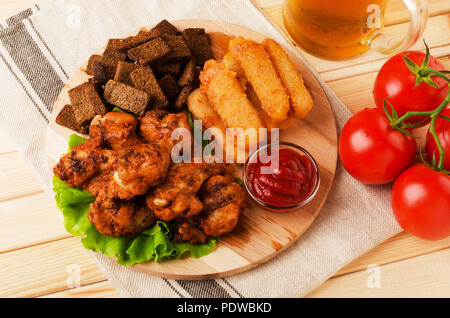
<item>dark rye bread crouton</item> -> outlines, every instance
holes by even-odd
[[[180,111],[181,110],[186,106],[186,102],[188,97],[192,91],[193,89],[193,83],[183,87],[177,97],[173,105],[173,106],[176,111]]]
[[[78,127],[83,127],[87,124],[88,126],[91,121],[96,115],[102,115],[106,113],[106,107],[103,102],[94,84],[86,82],[68,91],[68,93],[72,106],[77,126]]]
[[[112,64],[116,64],[120,61],[125,61],[127,57],[126,53],[120,51],[113,48],[112,41],[111,39],[110,39],[102,55],[102,61]]]
[[[179,34],[179,30],[167,21],[167,20],[163,20],[154,27],[149,31],[143,30],[139,32],[136,36],[132,36],[122,39],[111,39],[111,46],[113,49],[125,52],[132,48],[136,47],[164,34],[168,35],[172,35]]]
[[[124,61],[120,61],[117,65],[116,70],[114,77],[115,82],[116,81],[121,82],[130,86],[133,86],[133,84],[130,77],[131,72],[133,72],[138,66],[136,64]]]
[[[140,31],[137,35],[128,37],[123,39],[111,39],[111,46],[116,50],[124,52],[128,51],[130,49],[140,45],[158,36],[154,33],[150,31]]]
[[[179,87],[183,87],[193,82],[195,75],[195,59],[191,58],[184,68],[182,73],[178,80],[178,83],[177,83]]]
[[[86,70],[86,73],[91,76],[95,74],[94,73],[93,66],[95,61],[101,61],[102,57],[103,56],[95,54],[90,56]]]
[[[104,62],[103,59],[99,59],[101,60],[94,60],[92,66],[92,71],[94,78],[94,82],[99,84],[104,85],[109,81],[107,80],[113,79],[115,74],[116,68],[116,64],[112,64],[107,62]]]
[[[141,66],[132,72],[130,75],[131,80],[135,88],[136,88],[147,93],[149,97],[149,106],[160,109],[167,107],[169,103],[160,86],[152,70],[149,66]]]
[[[190,28],[183,30],[183,36],[190,50],[193,57],[195,57],[197,64],[202,66],[206,61],[214,58],[212,50],[208,40],[208,37],[203,28]]]
[[[174,100],[177,96],[179,92],[180,88],[178,87],[176,79],[171,75],[170,74],[166,74],[159,80],[159,84],[164,94],[167,98],[170,101]]]
[[[164,19],[151,29],[151,31],[159,33],[159,36],[164,35],[175,35],[180,34],[180,32],[176,27],[166,20]]]
[[[128,56],[131,60],[135,61],[140,64],[145,64],[157,61],[166,56],[171,52],[171,50],[167,43],[161,38],[158,37],[135,48],[131,49],[127,52]]]
[[[126,60],[126,54],[122,52],[115,50],[111,49],[111,39],[101,57],[98,55],[92,55],[89,61],[87,69],[87,74],[94,76],[94,82],[104,85],[108,80],[113,79],[116,69],[117,63]]]
[[[186,43],[181,35],[163,35],[162,38],[167,44],[171,50],[171,52],[163,58],[161,58],[161,62],[166,63],[180,62],[182,63],[187,61],[190,59],[191,55],[190,51]]]
[[[169,74],[175,77],[177,77],[179,75],[181,68],[181,63],[157,63],[152,66],[156,72],[157,73],[161,75]]]
[[[62,109],[58,114],[56,118],[56,123],[60,125],[68,128],[72,130],[77,131],[81,133],[86,134],[88,133],[89,126],[89,122],[84,125],[80,126],[79,127],[76,121],[74,112],[72,108],[72,105],[65,105]]]
[[[104,91],[104,97],[107,102],[120,108],[124,110],[132,113],[138,116],[143,116],[148,106],[149,98],[148,94],[142,91],[125,84],[110,79],[106,85]]]

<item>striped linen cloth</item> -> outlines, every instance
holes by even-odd
[[[278,41],[303,60],[296,50],[250,1],[240,0],[215,1],[199,0],[157,0],[151,1],[129,0],[83,0],[53,1],[47,0],[2,22],[0,28],[0,127],[16,145],[48,192],[51,193],[51,174],[47,166],[45,146],[45,133],[54,102],[67,79],[95,50],[104,45],[109,38],[120,37],[142,26],[155,24],[162,19],[204,19],[219,20],[246,26]],[[200,281],[171,280],[154,277],[117,264],[113,260],[98,254],[89,252],[102,271],[123,296],[140,297],[294,297],[303,296],[318,286],[342,267],[355,258],[400,231],[389,209],[389,187],[366,187],[353,179],[338,165],[334,185],[320,215],[306,233],[286,251],[267,263],[247,272],[223,279]],[[351,114],[319,77],[316,72],[312,70],[322,85],[331,103],[339,130]]]

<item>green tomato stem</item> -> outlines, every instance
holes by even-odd
[[[441,171],[443,170],[444,160],[446,153],[439,139],[435,128],[436,120],[439,115],[445,108],[450,102],[450,89],[443,101],[436,109],[432,111],[420,112],[408,112],[406,113],[398,119],[392,122],[390,125],[392,128],[397,129],[397,127],[402,127],[402,125],[405,121],[407,119],[414,116],[429,116],[431,119],[429,131],[433,137],[436,144],[438,148],[440,156],[438,165],[437,169]]]
[[[432,75],[440,77],[450,83],[450,78],[445,75],[441,72],[437,70],[433,69],[429,67],[425,67],[419,71],[419,75],[423,77],[428,77],[426,76]]]
[[[437,115],[434,114],[430,117],[432,117],[430,125],[430,130],[429,128],[430,133],[433,137],[438,148],[440,156],[438,166],[438,170],[443,170],[444,160],[446,153],[437,135],[437,133],[435,129],[435,124],[437,119]]]
[[[399,118],[394,120],[387,115],[390,121],[390,126],[394,129],[398,130],[405,134],[409,135],[405,129],[408,125],[404,124],[405,120],[414,116],[427,116],[431,118],[429,132],[433,137],[439,151],[440,157],[439,162],[437,167],[435,167],[435,160],[432,161],[433,169],[446,173],[443,169],[445,152],[437,134],[435,127],[438,116],[450,102],[450,78],[445,75],[448,71],[439,71],[429,67],[429,59],[430,53],[429,48],[425,41],[424,41],[426,49],[426,56],[420,67],[405,55],[403,58],[406,65],[412,74],[416,75],[416,86],[420,84],[423,80],[427,84],[438,89],[438,85],[432,81],[431,77],[436,76],[441,78],[447,81],[449,88],[447,95],[441,104],[433,111],[421,112],[408,112]]]

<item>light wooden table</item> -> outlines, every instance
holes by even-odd
[[[63,227],[61,214],[56,208],[52,200],[43,190],[15,148],[4,135],[0,133],[0,297],[121,297],[89,257],[77,239],[67,234]],[[308,296],[313,297],[450,297],[450,238],[437,242],[428,242],[417,239],[406,233],[400,233],[346,266]],[[386,58],[374,52],[370,52],[356,58],[339,62],[327,61],[302,53],[353,112],[374,105],[371,92],[376,73]],[[432,54],[440,59],[450,69],[450,0],[430,0],[430,18],[424,36],[431,49]],[[399,0],[391,0],[391,8],[387,17],[388,31],[399,34],[407,27],[408,14]],[[0,0],[0,20],[30,6],[39,0]],[[280,5],[283,0],[255,0],[276,23],[280,23]],[[367,282],[370,274],[367,270],[369,265],[378,265],[381,281],[381,288],[369,288]],[[68,288],[68,282],[73,264],[79,267],[81,276],[80,287]],[[418,42],[413,49],[424,50],[423,44]]]

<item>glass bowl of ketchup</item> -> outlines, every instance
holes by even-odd
[[[252,199],[260,206],[265,209],[276,212],[290,212],[305,205],[311,201],[318,191],[320,182],[319,171],[318,166],[313,157],[303,148],[297,145],[286,142],[282,142],[278,145],[266,145],[259,148],[252,154],[248,158],[244,166],[243,179],[245,188]]]

